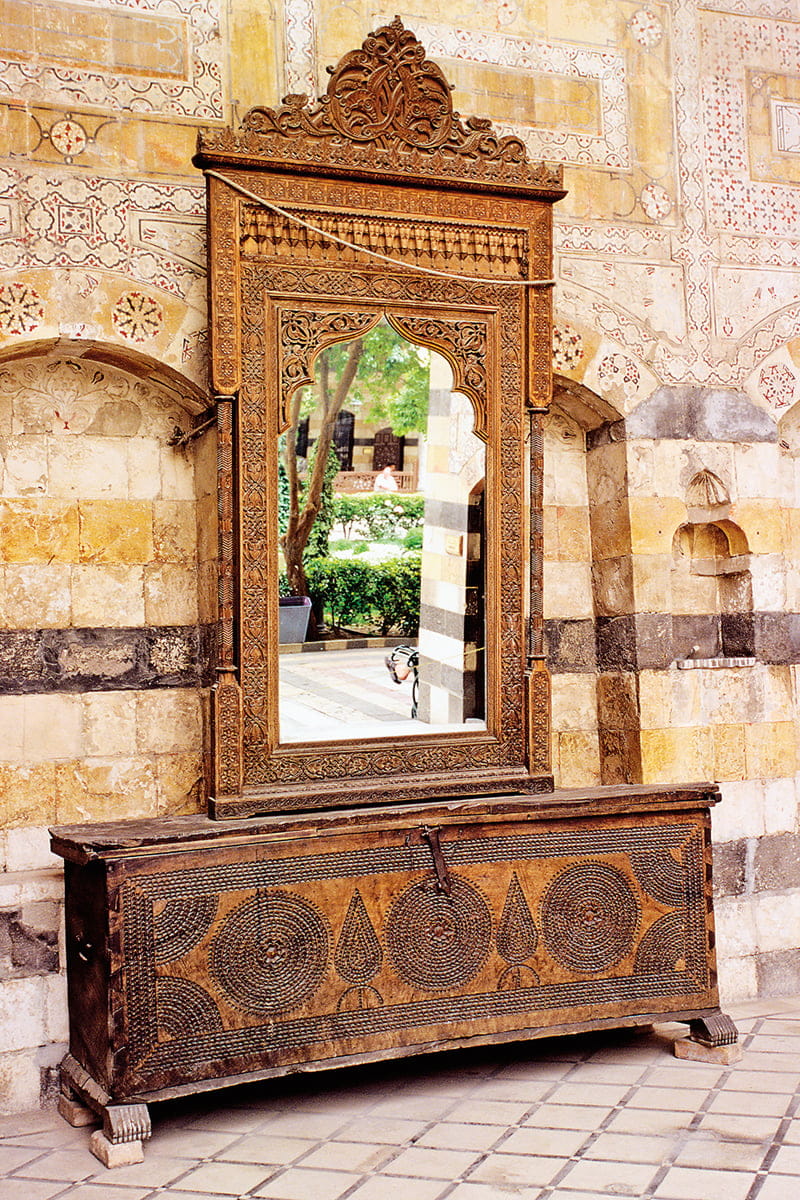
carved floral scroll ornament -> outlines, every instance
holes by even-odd
[[[309,165],[367,166],[402,174],[438,172],[464,178],[486,177],[499,182],[505,177],[516,186],[561,189],[562,168],[543,163],[528,164],[525,144],[517,137],[498,135],[489,120],[472,117],[464,119],[453,108],[449,84],[438,66],[426,58],[424,45],[397,19],[368,36],[361,48],[345,55],[331,72],[327,92],[314,107],[305,94],[287,95],[280,108],[255,107],[245,115],[238,137],[229,130],[201,133],[198,147],[201,161],[204,154],[256,155],[260,158],[286,158]]]

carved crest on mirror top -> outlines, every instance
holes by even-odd
[[[239,129],[201,134],[196,162],[208,173],[212,357],[219,430],[220,613],[218,679],[213,702],[213,814],[243,816],[284,809],[549,789],[549,684],[543,658],[541,603],[541,420],[550,398],[551,306],[549,287],[507,286],[514,281],[547,281],[551,270],[551,205],[562,194],[559,168],[528,164],[521,141],[496,135],[487,121],[463,120],[453,110],[448,82],[412,34],[397,19],[340,61],[318,106],[290,96],[280,109],[254,109]],[[326,346],[358,337],[383,319],[410,341],[441,353],[453,369],[454,387],[471,401],[475,431],[486,447],[486,730],[345,742],[280,744],[277,706],[277,537],[277,435],[286,425],[290,395],[313,378],[315,360]]]

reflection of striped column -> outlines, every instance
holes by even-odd
[[[441,388],[431,391],[425,457],[425,511],[419,640],[420,662],[419,720],[431,723],[459,723],[470,717],[483,717],[483,623],[482,534],[484,448],[472,432],[473,414],[471,404],[461,395]]]

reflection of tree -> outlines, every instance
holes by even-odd
[[[345,405],[360,408],[367,420],[388,423],[397,435],[426,429],[429,367],[427,354],[402,338],[387,325],[382,324],[352,342],[330,346],[318,358],[315,365],[316,383],[312,391],[300,389],[292,396],[289,427],[284,438],[283,459],[288,491],[288,516],[281,540],[290,590],[295,596],[308,594],[304,556],[324,500],[325,486],[337,417]],[[305,478],[301,479],[297,451],[297,432],[300,421],[314,409],[319,415],[319,425]]]

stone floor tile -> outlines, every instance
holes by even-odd
[[[651,1078],[643,1082],[648,1085],[697,1089],[701,1088],[710,1089],[716,1086],[728,1068],[722,1066],[718,1067],[700,1063],[694,1063],[675,1058],[670,1061],[676,1065],[659,1067],[651,1073]]]
[[[223,1133],[193,1128],[185,1128],[173,1127],[168,1130],[162,1130],[155,1126],[151,1140],[147,1143],[146,1150],[147,1155],[162,1155],[197,1160],[212,1158],[240,1139],[242,1135],[234,1132]]]
[[[49,1117],[49,1124],[27,1129],[28,1122],[21,1123],[21,1128],[16,1134],[3,1136],[1,1140],[3,1145],[10,1144],[23,1146],[40,1147],[52,1150],[61,1147],[73,1149],[82,1146],[88,1147],[90,1135],[93,1131],[91,1127],[73,1128],[52,1110],[47,1110]]]
[[[159,1189],[155,1194],[156,1200],[209,1200],[208,1193],[204,1192],[200,1192],[176,1191],[171,1188]],[[114,1200],[113,1195],[109,1194],[108,1200]],[[72,1200],[71,1195],[66,1200]]]
[[[671,1111],[697,1112],[707,1099],[707,1090],[642,1085],[626,1101],[626,1106],[643,1109]]]
[[[350,1122],[335,1134],[336,1140],[346,1140],[352,1142],[371,1142],[401,1146],[419,1136],[430,1123],[426,1121],[370,1115]]]
[[[99,1166],[98,1160],[85,1148],[72,1150],[62,1148],[43,1155],[17,1169],[15,1174],[19,1177],[47,1180],[52,1179],[61,1180],[65,1183],[81,1181],[95,1174]]]
[[[468,1181],[503,1186],[514,1194],[514,1188],[518,1186],[529,1187],[541,1187],[549,1183],[565,1164],[563,1159],[532,1155],[510,1155],[493,1153],[478,1165],[470,1174]]]
[[[757,1194],[757,1200],[794,1200],[796,1193],[796,1189],[791,1192],[787,1190],[787,1180],[785,1176],[775,1175],[764,1179]],[[558,1200],[562,1200],[559,1196]]]
[[[716,1170],[759,1171],[769,1148],[768,1143],[751,1143],[716,1139],[694,1135],[674,1159],[676,1166],[695,1167],[703,1167]]]
[[[790,1174],[800,1176],[800,1147],[793,1145],[782,1146],[778,1151],[771,1165],[771,1173],[778,1174]]]
[[[512,1200],[537,1200],[541,1194],[541,1190],[537,1185],[530,1188],[515,1186],[511,1192],[508,1187],[496,1186],[489,1184],[462,1182],[452,1191],[447,1193],[447,1200]],[[585,1193],[581,1200],[586,1200]],[[558,1200],[562,1197],[559,1191]]]
[[[465,1173],[480,1159],[480,1153],[471,1151],[448,1150],[417,1146],[413,1146],[405,1149],[388,1165],[382,1169],[382,1174],[389,1176],[409,1176],[417,1178],[436,1178],[452,1180]]]
[[[567,1130],[552,1130],[540,1127],[526,1126],[512,1132],[509,1137],[495,1147],[494,1153],[527,1154],[568,1158],[577,1153],[590,1135],[585,1131]]]
[[[315,1148],[318,1144],[317,1140],[288,1137],[264,1133],[243,1136],[214,1155],[215,1161],[227,1161],[272,1164],[279,1166],[287,1166],[292,1164]]]
[[[554,1086],[556,1081],[543,1079],[537,1080],[513,1079],[501,1078],[488,1081],[477,1088],[473,1094],[474,1100],[494,1100],[533,1103],[543,1098]]]
[[[595,1159],[616,1162],[659,1164],[667,1160],[675,1143],[673,1138],[644,1135],[633,1135],[610,1132],[600,1134],[582,1154],[583,1159]]]
[[[800,1019],[797,1014],[797,999],[788,998],[782,1002],[786,1008],[775,1010],[780,1014],[767,1018],[770,1032],[784,1033],[800,1037]]]
[[[608,1191],[615,1195],[640,1196],[647,1188],[659,1168],[654,1164],[608,1162],[584,1159],[572,1166],[562,1180],[559,1186],[569,1190],[581,1190]],[[693,1200],[712,1200],[699,1191]]]
[[[402,1180],[402,1200],[437,1200],[447,1194],[448,1200],[455,1194],[448,1191],[450,1184],[440,1179],[433,1180],[408,1178]],[[351,1193],[346,1200],[394,1200],[397,1194],[398,1180],[384,1176],[371,1176]],[[507,1192],[503,1200],[508,1200]]]
[[[278,1134],[303,1138],[329,1138],[346,1124],[349,1118],[335,1112],[323,1113],[310,1112],[306,1113],[284,1113],[269,1120],[262,1125],[263,1133],[271,1135]]]
[[[523,1102],[468,1099],[453,1107],[448,1113],[448,1120],[459,1122],[498,1125],[506,1127],[524,1119],[533,1105]]]
[[[184,1190],[205,1192],[212,1196],[223,1195],[233,1195],[238,1196],[255,1188],[275,1174],[275,1169],[263,1164],[252,1164],[224,1161],[203,1164],[172,1183],[173,1190],[180,1191]]]
[[[800,1119],[794,1119],[789,1122],[783,1139],[785,1143],[796,1145],[800,1145]]]
[[[484,1152],[492,1148],[499,1139],[505,1136],[506,1131],[496,1126],[448,1122],[439,1122],[416,1139],[416,1146],[425,1146],[437,1149],[468,1150]]]
[[[709,1170],[680,1167],[673,1167],[667,1173],[653,1194],[656,1200],[746,1200],[755,1176],[755,1172],[741,1172],[729,1170]],[[791,1200],[787,1195],[784,1200]]]
[[[716,1113],[729,1113],[738,1115],[771,1116],[782,1116],[787,1109],[788,1097],[784,1094],[757,1094],[726,1089],[715,1094],[708,1106],[708,1111]]]
[[[766,1092],[792,1094],[796,1091],[800,1082],[800,1073],[780,1072],[745,1071],[736,1068],[732,1082],[737,1091],[762,1094]]]
[[[370,1113],[371,1117],[378,1118],[388,1117],[409,1120],[418,1119],[423,1114],[430,1121],[441,1119],[454,1108],[458,1101],[454,1096],[445,1096],[422,1098],[405,1094],[392,1094],[373,1108]]]
[[[152,1194],[152,1190],[148,1187],[133,1187],[117,1185],[112,1173],[109,1177],[108,1182],[100,1183],[88,1183],[80,1184],[68,1192],[68,1200],[142,1200]]]
[[[593,1131],[599,1129],[614,1110],[610,1107],[586,1105],[567,1105],[549,1101],[538,1107],[523,1123],[523,1127],[567,1129]]]
[[[49,1200],[61,1192],[64,1186],[64,1181],[36,1181],[28,1179],[12,1178],[7,1178],[2,1180],[2,1194],[3,1200]]]
[[[649,1069],[638,1064],[622,1065],[615,1065],[611,1063],[598,1063],[590,1061],[581,1065],[579,1072],[581,1081],[592,1083],[625,1084],[629,1086],[640,1081],[644,1073]]]
[[[700,1136],[711,1135],[724,1140],[758,1143],[771,1141],[776,1135],[782,1122],[780,1117],[739,1116],[725,1113],[707,1113],[702,1116],[697,1131]],[[787,1136],[783,1140],[792,1141],[791,1137]]]
[[[273,1112],[262,1112],[230,1109],[221,1104],[219,1110],[206,1112],[194,1117],[188,1124],[197,1129],[220,1133],[245,1134],[254,1132],[270,1121],[276,1120],[280,1114]]]
[[[521,1062],[514,1062],[502,1068],[497,1074],[496,1078],[505,1080],[510,1079],[517,1079],[537,1081],[542,1080],[555,1080],[562,1079],[574,1068],[575,1064],[572,1060],[560,1062],[554,1062],[546,1059]]]
[[[745,1052],[745,1056],[741,1064],[737,1065],[734,1069],[738,1074],[739,1067],[745,1065],[750,1070],[762,1072],[785,1072],[787,1063],[787,1055],[762,1052],[748,1047]]]
[[[382,1169],[389,1160],[394,1158],[397,1152],[395,1148],[385,1145],[376,1146],[340,1141],[329,1141],[319,1145],[302,1160],[302,1168],[348,1171],[364,1174],[373,1173]]]
[[[783,1035],[768,1035],[760,1034],[754,1040],[754,1047],[758,1052],[782,1055],[785,1058],[792,1055],[797,1055],[798,1051],[797,1038],[793,1036]]]
[[[252,1195],[273,1200],[335,1200],[359,1181],[360,1175],[338,1171],[308,1170],[298,1167],[282,1172],[256,1191]]]
[[[605,1128],[610,1132],[642,1135],[673,1136],[687,1129],[693,1115],[682,1111],[676,1112],[630,1108],[621,1108],[608,1122]]]
[[[145,1143],[145,1161],[138,1163],[113,1169],[113,1180],[115,1184],[140,1185],[152,1188],[165,1187],[181,1177],[192,1167],[186,1159],[149,1154],[149,1143]],[[110,1177],[107,1169],[94,1159],[94,1169],[92,1173],[92,1182],[107,1182]]]
[[[596,1107],[605,1106],[612,1107],[620,1103],[629,1090],[629,1085],[622,1084],[584,1083],[581,1079],[581,1082],[574,1081],[564,1082],[558,1085],[557,1089],[548,1099],[551,1104],[587,1105]]]
[[[0,1143],[0,1175],[11,1172],[41,1156],[45,1152],[41,1146],[27,1147],[17,1146]]]

